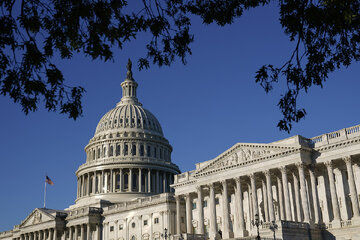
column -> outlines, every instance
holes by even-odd
[[[123,190],[123,172],[121,167],[119,170],[119,191],[122,192]]]
[[[243,199],[240,177],[236,177],[238,178],[235,178],[236,186],[236,192],[235,190],[236,198],[235,196],[236,202],[236,212],[234,215],[236,216],[237,220],[238,221],[235,221],[237,225],[236,228],[238,228],[238,231],[235,232],[237,236],[234,237],[243,237],[244,235],[245,226],[244,219]]]
[[[101,240],[101,224],[98,224],[96,225],[97,229],[97,240]],[[116,225],[115,227],[117,227]]]
[[[83,223],[81,226],[81,240],[85,240],[85,226]]]
[[[87,226],[87,236],[86,240],[90,240],[90,223],[88,223]]]
[[[49,235],[48,239],[51,240],[53,240],[54,239],[53,235],[54,233],[54,229],[49,229]],[[26,238],[25,240],[27,240]]]
[[[179,196],[175,196],[176,204],[176,234],[181,234],[181,223],[180,208],[180,198]]]
[[[222,189],[223,187],[222,195],[222,199],[223,217],[223,227],[222,236],[225,240],[226,239],[230,238],[230,223],[229,225],[230,217],[229,208],[228,195],[227,184],[226,180],[224,180],[220,183],[222,183]]]
[[[330,189],[331,199],[333,209],[333,213],[334,217],[333,221],[340,221],[340,212],[337,195],[336,189],[334,176],[333,172],[332,163],[331,161],[327,161],[329,162],[325,162],[325,164],[327,168],[329,180],[329,185]]]
[[[76,225],[74,226],[75,230],[75,240],[78,240],[78,226]]]
[[[192,225],[192,206],[191,202],[190,193],[189,193],[185,195],[186,203],[186,232],[190,234],[193,232]]]
[[[128,191],[131,192],[132,192],[132,188],[133,184],[132,180],[133,180],[132,172],[132,168],[129,168],[128,183]]]
[[[269,220],[269,216],[268,212],[269,214],[268,207],[268,199],[267,194],[266,183],[263,179],[261,180],[262,186],[262,196],[264,212],[265,216],[263,216],[263,218],[264,222],[268,222]]]
[[[93,180],[92,189],[92,193],[95,194],[96,192],[95,193],[96,189],[96,172],[94,172],[93,175]]]
[[[271,176],[269,171],[265,171],[264,173],[266,178],[267,194],[268,202],[269,218],[270,222],[275,221],[275,217],[273,203],[272,187],[271,180]]]
[[[156,184],[156,193],[159,193],[160,192],[159,185],[160,184],[159,181],[159,170],[156,170],[156,182],[155,180]]]
[[[300,196],[299,193],[299,182],[297,177],[295,173],[293,171],[292,176],[293,174],[293,180],[295,196],[296,211],[297,221],[300,222],[302,221],[301,214]]]
[[[285,220],[284,209],[283,193],[282,188],[282,183],[280,178],[278,176],[277,178],[277,182],[278,196],[279,206],[279,210],[280,216],[279,214],[280,220]]]
[[[309,168],[309,172],[311,184],[312,194],[313,199],[314,213],[314,221],[315,223],[319,223],[320,217],[319,218],[320,214],[318,213],[320,213],[318,197],[317,187],[316,183],[316,179],[314,171],[314,167],[310,167],[312,168]]]
[[[138,190],[140,192],[142,192],[142,170],[140,167],[138,170],[139,175],[138,178],[138,187],[139,185]]]
[[[353,171],[352,166],[352,161],[351,156],[348,156],[342,159],[345,161],[348,175],[348,179],[350,194],[352,204],[353,212],[353,218],[358,218],[360,217],[359,208],[359,204],[357,195],[357,191],[355,183]]]
[[[99,193],[103,193],[104,191],[104,170],[102,170],[101,173],[101,178],[99,182],[100,186],[99,189]]]
[[[87,182],[87,190],[86,195],[88,195],[89,197],[90,193],[90,173],[87,173],[88,177]]]
[[[204,234],[204,216],[203,201],[202,188],[201,186],[197,186],[197,198],[198,216],[198,234]]]
[[[54,228],[53,240],[57,240],[57,230],[58,229]]]
[[[148,169],[148,191],[150,194],[151,190],[151,182],[152,184],[151,179],[151,169]]]
[[[300,180],[300,184],[301,188],[300,187],[301,193],[301,198],[303,211],[304,217],[304,222],[310,222],[310,216],[309,205],[307,195],[305,178],[304,169],[304,164],[302,163],[298,164],[297,164],[299,175]]]
[[[167,175],[165,171],[163,173],[163,187],[164,191],[162,192],[166,193],[164,192],[168,192],[167,189],[167,184],[168,186],[167,181]]]
[[[288,180],[287,176],[286,167],[284,166],[280,168],[282,176],[282,181],[284,193],[285,207],[286,220],[288,221],[292,221],[291,214],[290,199],[288,185]]]
[[[217,232],[216,212],[215,195],[214,183],[210,183],[212,184],[209,184],[209,192],[210,202],[209,206],[210,210],[210,230],[209,235],[210,239],[215,240],[215,239]]]
[[[113,169],[110,169],[110,192],[115,192],[114,187],[115,182],[114,179],[114,174]]]
[[[249,175],[251,184],[252,198],[253,212],[254,216],[257,214],[259,214],[258,209],[258,205],[257,194],[256,189],[255,178],[254,174],[251,174]]]
[[[70,234],[69,233],[70,240],[73,240],[73,233],[71,225],[69,228],[69,232]]]

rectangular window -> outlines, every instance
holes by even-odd
[[[192,204],[192,209],[196,209],[196,203],[194,201]]]
[[[154,218],[154,224],[158,224],[159,222],[159,218]]]
[[[114,226],[110,226],[110,232],[114,231]]]
[[[148,220],[144,220],[143,225],[146,226],[148,225]]]
[[[203,207],[207,207],[207,201],[205,199],[203,202]]]
[[[219,198],[215,198],[215,204],[218,205],[219,205]]]
[[[232,199],[231,196],[228,196],[228,201],[230,204]]]
[[[119,230],[122,230],[123,228],[123,224],[120,224],[119,226]]]

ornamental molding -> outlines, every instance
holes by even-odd
[[[271,157],[276,157],[287,154],[296,152],[300,149],[304,149],[297,146],[281,146],[269,144],[252,144],[238,143],[227,151],[223,153],[214,159],[209,161],[205,166],[200,167],[200,169],[196,170],[195,176],[200,176],[214,171],[218,172],[219,170],[224,169],[235,167],[253,162],[258,160],[265,159]]]
[[[50,214],[45,211],[43,211],[40,209],[36,208],[22,221],[19,227],[21,228],[39,224],[50,221],[55,220],[55,216],[54,216]]]

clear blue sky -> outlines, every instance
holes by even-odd
[[[293,44],[289,42],[279,24],[277,10],[272,7],[265,7],[248,12],[231,26],[221,28],[214,25],[204,26],[195,18],[193,24],[195,42],[192,46],[192,56],[188,57],[188,64],[184,66],[179,61],[169,68],[152,66],[150,70],[140,71],[134,70],[134,77],[139,84],[138,96],[144,107],[150,110],[160,121],[165,135],[173,147],[172,160],[184,171],[195,169],[195,163],[212,159],[233,145],[238,142],[250,142],[267,143],[298,134],[311,137],[360,123],[359,92],[360,64],[354,64],[348,68],[331,74],[323,89],[319,88],[311,88],[308,95],[301,95],[300,105],[306,108],[308,114],[304,120],[295,125],[290,135],[279,131],[276,126],[281,114],[276,105],[281,93],[282,84],[273,93],[267,94],[254,81],[255,72],[264,63],[281,64],[289,57]],[[63,209],[74,203],[76,195],[76,182],[75,171],[85,160],[84,148],[94,133],[96,126],[102,115],[115,106],[121,97],[120,83],[124,80],[126,73],[126,62],[129,57],[134,60],[144,55],[145,51],[144,43],[148,36],[143,34],[135,41],[126,45],[124,50],[116,52],[115,62],[92,61],[81,56],[77,56],[69,62],[58,62],[69,85],[82,85],[87,91],[83,99],[84,116],[76,122],[56,113],[49,113],[42,109],[25,117],[19,105],[15,105],[6,97],[0,97],[1,120],[0,129],[1,166],[0,183],[0,231],[12,229],[13,225],[18,224],[36,207],[42,207],[45,173],[51,177],[56,185],[48,187],[47,208]]]

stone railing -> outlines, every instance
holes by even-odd
[[[136,200],[124,202],[112,205],[106,208],[105,211],[107,211],[128,210],[140,207],[142,207],[154,204],[171,200],[175,200],[174,198],[174,194],[172,193],[164,193],[160,194],[148,197],[140,198],[136,199]]]
[[[347,227],[352,226],[352,224],[351,220],[343,220],[345,221],[341,221],[341,227]]]
[[[307,229],[309,228],[309,224],[307,223],[300,222],[286,221],[281,220],[281,226],[278,227],[287,228],[303,229]]]
[[[360,136],[360,125],[356,125],[351,127],[328,133],[318,136],[309,139],[311,144],[312,144],[312,147],[319,147],[324,145],[333,143],[348,139],[354,138]]]
[[[193,170],[191,171],[190,171],[176,175],[175,176],[174,183],[176,183],[188,181],[191,176],[195,175],[196,171],[197,170]]]
[[[0,238],[10,237],[12,234],[12,230],[8,230],[10,231],[6,231],[0,232]]]
[[[101,208],[91,207],[83,207],[85,208],[80,208],[70,211],[67,215],[67,219],[77,218],[78,217],[85,216],[91,214],[100,214],[102,213],[102,209]]]

